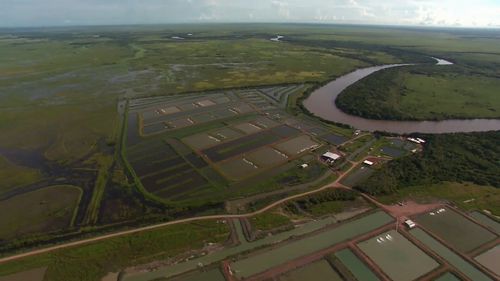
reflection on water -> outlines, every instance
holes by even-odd
[[[431,57],[437,61],[436,65],[453,65],[453,63],[449,61],[442,59],[434,57]]]

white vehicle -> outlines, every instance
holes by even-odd
[[[407,220],[404,221],[404,222],[406,226],[410,229],[414,228],[415,226],[416,228],[416,223],[409,219]]]

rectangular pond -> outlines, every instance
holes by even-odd
[[[474,266],[436,240],[420,228],[414,228],[416,229],[410,230],[410,234],[440,256],[465,275],[472,280],[477,281],[494,281]]]
[[[294,270],[286,273],[279,277],[278,281],[299,281],[312,280],[311,277],[321,278],[321,280],[336,281],[344,281],[340,276],[331,266],[326,260],[321,260],[316,262],[315,262]]]
[[[231,266],[235,275],[239,278],[245,278],[285,263],[294,259],[311,254],[315,252],[335,245],[339,243],[360,235],[378,228],[392,221],[392,217],[381,211],[374,213],[353,221],[344,224],[332,229],[327,230],[316,235],[292,242],[272,250],[234,262]]]
[[[353,253],[350,249],[346,248],[346,249],[339,251],[334,254],[337,259],[346,267],[357,280],[370,281],[378,281],[380,280],[366,264]]]
[[[415,221],[427,230],[444,240],[451,246],[463,252],[468,252],[496,238],[496,235],[451,209],[447,208],[441,208],[416,216]]]
[[[260,172],[262,169],[254,163],[243,156],[238,156],[238,157],[226,160],[217,164],[219,169],[222,173],[227,178],[231,180],[241,180],[255,174]]]
[[[316,141],[312,140],[310,136],[306,135],[302,135],[297,137],[287,140],[278,144],[274,145],[275,148],[289,156],[293,157],[297,155],[315,148],[319,146],[319,145]]]
[[[362,166],[357,168],[353,171],[348,174],[345,178],[341,180],[341,183],[345,185],[350,187],[354,187],[358,184],[369,178],[374,172],[375,170],[365,166]]]
[[[266,146],[253,151],[247,154],[246,157],[248,160],[254,163],[259,167],[270,167],[287,161],[288,157],[282,153],[281,153],[275,149]]]
[[[391,230],[359,243],[358,247],[386,273],[391,279],[401,281],[409,281],[414,280],[438,267],[440,265],[433,259],[403,236],[394,230]]]
[[[340,145],[350,139],[349,138],[335,134],[330,134],[326,135],[321,137],[321,138],[328,142],[328,143],[336,145]]]
[[[474,212],[473,212],[469,215],[472,217],[480,223],[488,227],[494,231],[498,234],[500,234],[500,223],[492,218],[491,218],[480,212],[476,211]]]
[[[477,261],[490,270],[496,274],[500,276],[500,245],[498,245],[474,258]]]

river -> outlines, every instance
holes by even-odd
[[[346,124],[358,129],[368,131],[382,131],[400,134],[406,134],[415,132],[436,134],[441,133],[470,132],[500,130],[500,119],[454,119],[439,121],[401,121],[368,119],[348,114],[339,109],[335,104],[335,100],[342,91],[359,80],[375,72],[389,68],[409,66],[413,64],[392,64],[390,65],[375,66],[356,70],[338,78],[313,92],[303,103],[306,109],[317,117],[338,123]],[[450,65],[454,63],[441,59],[435,58],[438,66]]]

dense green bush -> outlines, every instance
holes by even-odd
[[[462,119],[479,117],[486,118],[493,118],[497,117],[495,106],[498,103],[491,103],[496,97],[495,85],[499,83],[496,75],[487,69],[473,68],[456,65],[441,67],[433,65],[417,65],[387,69],[375,73],[350,86],[339,95],[335,102],[341,110],[350,114],[372,119],[391,120],[440,120],[458,118]],[[444,97],[453,97],[455,102],[444,104],[439,104],[439,108],[434,106],[436,102],[442,102]],[[477,97],[476,101],[472,97]]]
[[[355,187],[360,190],[372,194],[388,194],[402,187],[435,183],[443,181],[462,182],[471,182],[481,185],[488,185],[500,188],[500,131],[495,132],[460,134],[426,135],[421,137],[428,140],[423,152],[398,159],[390,162],[381,168],[367,180]]]
[[[285,208],[288,211],[294,213],[299,213],[297,206],[303,210],[309,212],[317,206],[322,204],[331,202],[352,201],[356,199],[357,193],[351,190],[343,189],[332,189],[319,193],[315,194],[299,199],[298,199],[293,202],[286,205]]]

